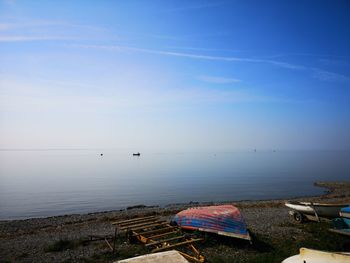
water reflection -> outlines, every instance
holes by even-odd
[[[100,151],[0,151],[0,219],[47,216],[71,213],[80,213],[116,209],[142,203],[148,205],[165,205],[171,203],[195,201],[217,201],[251,199],[265,199],[317,194],[324,190],[313,187],[313,182],[319,180],[346,180],[350,170],[350,153],[331,151],[293,151],[277,152],[269,151],[198,154],[189,153],[171,154],[144,153],[139,157],[127,153],[104,151],[102,157]]]

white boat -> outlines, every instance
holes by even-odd
[[[304,216],[310,219],[314,219],[311,217],[315,217],[316,220],[319,221],[319,218],[327,218],[329,219],[339,217],[339,212],[340,214],[341,209],[348,206],[348,204],[326,204],[322,203],[302,202],[286,202],[285,205],[290,208],[294,211],[297,211],[293,213],[295,220],[300,221],[302,221],[302,217]]]
[[[282,263],[349,263],[350,261],[350,253],[336,252],[329,252],[310,249],[305,248],[301,248],[300,250],[300,254],[296,255],[295,255],[284,260]]]

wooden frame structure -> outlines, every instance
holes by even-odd
[[[115,235],[113,247],[115,252],[116,246],[116,237],[122,233],[126,233],[127,238],[130,240],[136,239],[150,249],[152,253],[163,251],[171,249],[175,249],[190,262],[201,263],[205,262],[205,258],[194,246],[195,242],[203,241],[203,238],[196,238],[182,233],[181,229],[177,226],[172,226],[166,221],[156,216],[150,216],[146,217],[141,217],[132,219],[113,222],[112,223],[115,227]]]

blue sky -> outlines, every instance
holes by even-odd
[[[225,151],[249,149],[350,149],[350,1],[111,1],[32,1],[0,0],[0,148],[113,148],[146,151],[188,150]]]

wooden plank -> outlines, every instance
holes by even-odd
[[[160,220],[160,218],[148,218],[150,219],[140,220],[139,220],[135,222],[128,222],[120,224],[116,224],[116,226],[120,227],[124,227],[126,226],[139,224],[144,223],[151,222],[155,222]]]
[[[163,233],[156,235],[148,237],[146,238],[151,239],[158,238],[164,236],[172,234],[177,233],[179,232],[178,228],[177,230],[170,232]]]
[[[120,224],[130,222],[134,222],[146,219],[155,218],[160,218],[157,216],[150,216],[146,217],[140,217],[132,219],[117,221],[112,222],[113,225],[118,224]]]
[[[122,227],[120,226],[124,226],[134,224],[145,222],[152,221],[156,221],[161,219],[159,218],[144,218],[146,219],[132,221],[126,222],[118,223],[115,225]]]
[[[89,235],[89,240],[85,240],[88,241],[97,241],[107,239],[113,239],[113,235],[107,235],[103,236],[95,235]]]
[[[165,250],[176,247],[185,245],[200,241],[204,240],[201,238],[197,238],[199,239],[192,239],[188,240],[178,243],[172,244],[168,246],[157,248],[152,250],[151,252],[153,253]]]
[[[157,245],[162,243],[165,242],[171,241],[184,238],[185,237],[183,234],[182,236],[178,236],[174,237],[161,240],[158,241],[145,244],[146,247]]]
[[[190,262],[203,263],[205,262],[205,258],[201,255],[198,255],[198,257],[195,257],[190,255],[178,250],[175,251],[177,251]]]
[[[135,227],[131,227],[129,228],[133,231],[141,230],[142,229],[149,228],[153,227],[160,226],[168,225],[168,223],[164,221],[164,222],[157,223],[153,224],[149,224],[134,228]]]
[[[112,252],[113,251],[114,251],[113,247],[111,246],[107,239],[104,239],[106,243]]]
[[[137,232],[136,235],[146,235],[162,232],[167,230],[169,231],[174,229],[178,227],[168,226],[170,227],[166,227],[158,229],[147,231],[141,232]],[[135,234],[132,235],[135,236]]]
[[[198,258],[200,256],[200,252],[192,245],[194,244],[191,244],[189,245],[192,250],[196,255]]]
[[[146,227],[153,226],[157,226],[161,224],[166,224],[164,223],[168,224],[164,221],[159,221],[155,222],[149,222],[143,223],[132,225],[127,226],[118,228],[120,230],[124,230],[128,229],[132,230],[137,229],[142,229]]]
[[[130,225],[119,227],[117,227],[121,230],[129,229],[133,229],[139,227],[155,224],[166,222],[163,220],[157,220],[159,221],[144,222],[131,225]]]

